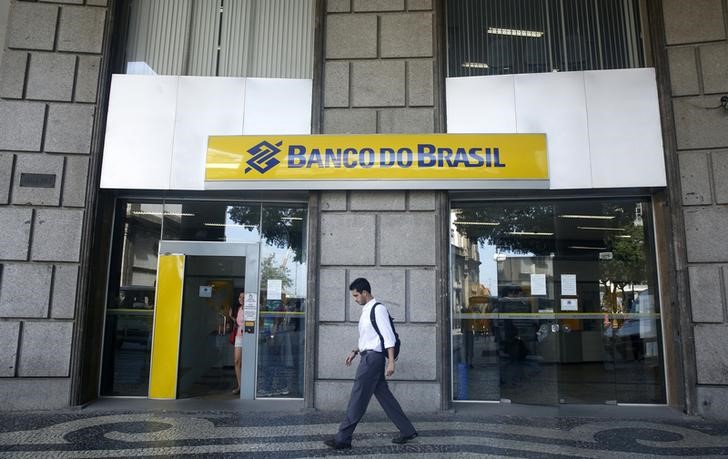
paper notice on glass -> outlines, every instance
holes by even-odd
[[[654,327],[653,327],[655,323],[654,319],[639,319],[640,324],[639,329],[641,339],[642,338],[651,338],[656,336],[654,331]]]
[[[576,279],[576,275],[572,274],[561,274],[561,296],[577,296]]]
[[[246,293],[244,301],[244,321],[255,321],[257,316],[257,293]]]
[[[546,274],[530,274],[531,291],[531,295],[547,295],[546,286]]]
[[[562,298],[561,301],[561,311],[578,311],[578,300],[574,298]]]
[[[282,280],[278,279],[268,279],[267,282],[267,300],[280,300],[282,292]]]

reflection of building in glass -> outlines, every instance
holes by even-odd
[[[158,204],[132,203],[127,206],[127,219],[124,225],[124,239],[123,254],[121,264],[121,285],[130,286],[154,286],[156,278],[157,255],[162,216],[162,206]]]
[[[467,236],[457,231],[453,228],[451,231],[451,252],[453,271],[453,297],[456,307],[467,307],[467,299],[472,296],[485,295],[490,291],[480,283],[480,271],[481,261],[477,243],[471,242]]]
[[[498,294],[500,297],[519,296],[530,296],[532,292],[531,279],[531,274],[542,274],[546,275],[546,296],[553,299],[554,292],[553,285],[553,277],[552,273],[554,272],[553,257],[545,256],[500,256],[497,260],[498,284]]]

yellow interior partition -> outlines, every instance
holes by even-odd
[[[153,329],[153,337],[150,372],[149,393],[149,399],[175,399],[177,392],[180,329],[185,260],[185,256],[181,254],[160,255],[158,263],[156,296]]]

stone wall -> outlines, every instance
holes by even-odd
[[[69,405],[70,368],[83,221],[87,203],[86,188],[103,38],[107,11],[106,0],[77,0],[48,3],[17,1],[11,2],[4,50],[0,68],[0,404],[5,408],[55,408]]]
[[[2,57],[5,47],[5,41],[7,26],[8,19],[10,6],[10,0],[0,0],[0,62],[2,62]]]
[[[721,96],[728,95],[728,1],[722,0],[663,0],[663,8],[675,127],[675,136],[680,174],[685,234],[675,234],[676,238],[685,238],[690,288],[691,315],[695,342],[695,360],[697,372],[697,411],[704,415],[725,417],[728,412],[728,317],[726,311],[728,292],[728,216],[728,110],[719,107]]]
[[[320,230],[321,268],[319,278],[319,318],[315,397],[315,407],[322,409],[340,409],[345,407],[356,366],[346,368],[342,363],[348,351],[357,347],[357,328],[361,307],[352,300],[348,286],[356,277],[365,277],[371,282],[373,295],[388,307],[404,345],[392,382],[393,391],[407,410],[438,411],[441,394],[437,368],[436,310],[437,304],[436,233],[435,192],[345,192],[324,192],[321,201]]]
[[[361,309],[351,298],[347,285],[358,276],[370,280],[374,296],[388,306],[404,344],[390,386],[406,411],[438,411],[442,397],[439,370],[437,331],[438,277],[443,275],[437,264],[437,227],[441,224],[434,192],[398,191],[332,191],[321,194],[319,222],[320,259],[317,357],[315,372],[315,406],[320,409],[344,409],[356,368],[343,366],[346,353],[357,346],[357,324]],[[379,133],[431,133],[435,131],[434,48],[433,3],[429,0],[328,0],[324,14],[323,134]],[[380,409],[374,402],[371,408]]]
[[[433,61],[434,42],[432,0],[333,0],[328,0],[327,5],[324,51],[324,113],[323,132],[329,133],[429,133],[435,130],[434,120]]]

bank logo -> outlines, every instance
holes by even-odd
[[[280,161],[274,157],[281,151],[279,147],[283,144],[281,140],[274,145],[267,141],[263,141],[248,149],[248,153],[252,156],[246,162],[249,167],[246,168],[244,172],[247,174],[251,169],[254,169],[260,173],[263,174],[280,163]]]

